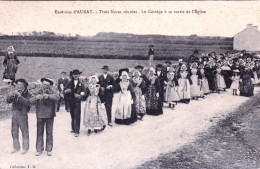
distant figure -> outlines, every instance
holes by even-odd
[[[29,140],[28,121],[28,117],[27,113],[29,112],[30,108],[30,104],[29,100],[31,96],[27,89],[28,83],[23,79],[19,79],[15,81],[16,85],[16,91],[12,92],[7,95],[7,103],[12,103],[12,131],[11,129],[13,140],[13,148],[14,148],[11,154],[13,154],[19,151],[20,150],[19,135],[19,127],[22,133],[23,143],[23,149],[22,154],[26,154],[29,148]]]
[[[13,83],[15,80],[15,75],[18,69],[18,64],[20,63],[17,57],[13,46],[9,46],[7,49],[7,55],[5,57],[3,64],[5,68],[3,75],[3,80],[6,81],[11,82],[13,85]]]
[[[61,74],[61,78],[58,80],[58,84],[57,84],[60,95],[60,101],[59,99],[57,106],[57,110],[55,111],[59,112],[60,107],[60,103],[63,99],[65,103],[65,109],[68,113],[69,111],[69,101],[68,94],[65,94],[64,89],[67,84],[68,84],[69,80],[70,79],[66,78],[66,72],[62,72]]]
[[[55,104],[60,98],[58,92],[57,92],[50,87],[53,85],[53,81],[47,78],[43,78],[41,79],[42,85],[42,90],[39,91],[38,94],[31,98],[30,101],[32,104],[36,104],[36,108],[37,126],[37,132],[36,149],[37,151],[36,156],[40,156],[44,150],[44,138],[43,140],[44,134],[44,128],[46,128],[46,146],[45,151],[47,151],[47,155],[50,156],[52,155],[53,143],[53,131],[54,117],[56,116],[55,109]]]
[[[150,68],[153,64],[154,54],[154,46],[153,45],[149,45],[148,55],[149,57],[149,66]]]

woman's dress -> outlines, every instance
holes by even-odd
[[[221,67],[222,71],[222,75],[223,75],[226,86],[226,88],[230,88],[232,81],[231,79],[232,75],[232,71],[230,66],[225,66],[225,65]]]
[[[222,90],[226,88],[225,79],[224,81],[224,76],[222,74],[222,69],[221,68],[217,68],[216,71],[217,71],[216,78],[216,83],[217,89]]]
[[[158,79],[156,76],[148,76],[147,89],[145,94],[146,106],[146,114],[153,115],[158,115],[163,114],[163,108],[162,110],[163,104],[163,98],[160,98],[159,92],[160,90]]]
[[[174,73],[168,72],[167,75],[167,82],[164,98],[165,102],[169,103],[172,102],[176,102],[180,100],[178,92],[178,80],[175,78]]]
[[[120,124],[124,124],[128,125],[137,121],[137,119],[134,102],[135,102],[135,95],[132,83],[129,81],[125,81],[127,82],[120,81],[119,83],[115,85],[114,90],[114,92],[118,92],[117,98],[118,100],[119,101],[115,102],[112,103],[118,105],[113,107],[116,107],[115,114],[115,123]]]
[[[200,83],[199,76],[197,74],[198,70],[196,69],[191,69],[191,74],[192,72],[191,79],[192,83],[191,88],[191,97],[198,97],[202,96],[201,84]]]
[[[101,101],[100,98],[101,90],[99,85],[95,85],[89,84],[87,90],[88,95],[86,100],[85,103],[84,114],[84,118],[83,123],[86,128],[92,130],[101,130],[108,123],[106,111],[105,106]]]
[[[201,87],[203,94],[207,94],[210,93],[208,80],[207,79],[205,75],[204,69],[200,69],[201,79]]]
[[[191,98],[191,86],[190,86],[191,84],[189,79],[188,78],[188,71],[181,71],[180,74],[181,77],[178,80],[179,85],[178,90],[179,95],[180,99],[180,100],[189,101]]]
[[[17,58],[15,54],[11,54],[11,55],[6,56],[4,60],[4,63],[3,63],[5,67],[5,69],[3,79],[9,79],[14,81],[15,80],[15,76],[18,69],[19,60]]]
[[[139,77],[137,78],[133,77],[132,81],[133,83],[133,87],[135,95],[136,100],[135,98],[134,102],[135,108],[137,114],[141,116],[144,116],[146,112],[146,105],[145,98],[143,94],[143,92],[146,87],[145,80],[144,82],[143,78]]]
[[[232,76],[231,80],[232,78],[232,83],[230,89],[234,90],[236,90],[234,89],[239,90],[239,83],[240,77],[238,76]]]
[[[254,95],[254,84],[252,82],[253,77],[254,79],[253,71],[249,69],[250,70],[246,70],[242,71],[240,77],[241,81],[239,85],[240,94],[241,96],[245,96],[249,97]]]
[[[205,77],[207,78],[209,86],[209,88],[211,91],[215,91],[217,89],[216,82],[216,76],[215,78],[216,71],[215,67],[209,68],[211,67],[205,67]]]

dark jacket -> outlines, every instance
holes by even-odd
[[[65,86],[64,90],[71,89],[71,92],[69,93],[67,93],[70,101],[70,105],[75,105],[75,103],[79,103],[81,102],[84,97],[85,99],[86,92],[86,88],[84,84],[79,80],[77,86],[74,86],[74,80],[72,80],[74,79],[70,80],[68,84]],[[74,94],[76,94],[80,95],[81,92],[84,92],[84,95],[80,98],[82,99],[75,98]]]
[[[64,87],[65,88],[69,82],[69,79],[65,78],[64,79],[60,78],[58,81],[57,85],[58,87],[59,92],[60,92],[61,94],[62,90],[60,86],[62,83]]]
[[[30,103],[29,99],[32,97],[31,93],[29,93],[27,89],[21,94],[21,96],[17,97],[19,96],[14,96],[13,93],[8,94],[7,99],[6,98],[7,102],[8,103],[12,103],[12,109],[13,115],[17,115],[19,116],[23,115],[27,115],[27,114],[30,110]]]
[[[149,47],[148,56],[154,55],[154,49],[150,48]]]
[[[55,107],[56,102],[60,99],[59,93],[56,91],[52,89],[45,93],[48,94],[48,98],[47,99],[37,100],[35,96],[30,99],[30,103],[32,104],[36,104],[36,114],[37,118],[52,118],[56,116],[56,105]],[[43,95],[43,94],[40,90],[38,94]]]
[[[104,94],[101,98],[101,100],[104,99],[106,98],[104,97],[113,98],[113,88],[111,89],[107,89],[107,86],[111,85],[113,86],[115,85],[115,81],[113,76],[109,74],[107,74],[106,80],[103,75],[101,75],[97,78],[99,79],[98,85],[99,83],[100,85],[104,90]]]

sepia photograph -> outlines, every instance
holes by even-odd
[[[0,91],[0,169],[143,169],[260,169],[260,27],[260,1],[252,1],[123,1],[0,1],[0,8]]]

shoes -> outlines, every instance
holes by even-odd
[[[73,130],[69,131],[72,133],[75,133],[75,131]]]
[[[29,150],[23,150],[21,154],[26,154],[28,151]]]
[[[18,149],[15,149],[10,153],[13,154],[19,151]]]
[[[79,133],[75,133],[74,135],[75,137],[79,137]]]
[[[112,127],[114,126],[110,123],[107,124],[111,127]]]
[[[38,152],[37,151],[36,156],[40,156],[42,153],[43,152]]]
[[[47,152],[48,157],[49,156],[52,156],[52,152]]]

